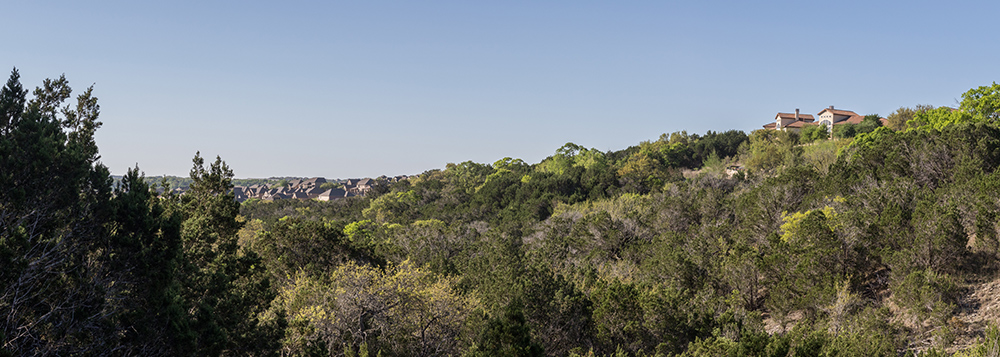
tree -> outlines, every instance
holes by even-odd
[[[802,131],[800,135],[800,142],[805,143],[810,143],[815,141],[824,140],[829,137],[829,128],[824,124],[819,125],[813,125],[805,126]]]
[[[519,301],[513,301],[505,307],[502,315],[488,320],[487,325],[476,344],[471,347],[466,356],[473,357],[488,356],[521,357],[544,356],[544,349],[536,342],[532,341],[530,333],[530,327],[527,323],[523,311],[523,307]]]
[[[154,355],[177,354],[176,347],[185,330],[186,316],[177,293],[179,288],[178,274],[181,261],[180,221],[176,215],[167,213],[160,199],[156,197],[137,167],[129,170],[119,183],[111,200],[111,220],[107,223],[111,238],[107,247],[109,251],[108,274],[114,278],[114,284],[107,287],[108,294],[116,303],[106,307],[106,313],[117,337],[118,351],[126,354],[150,354]]]
[[[0,134],[5,134],[9,129],[8,125],[13,122],[17,122],[20,118],[24,109],[27,91],[22,86],[19,80],[20,76],[16,68],[14,68],[6,84],[0,92],[0,130]]]
[[[934,107],[930,105],[917,104],[914,108],[904,107],[900,107],[886,118],[888,122],[887,127],[894,130],[903,130],[907,128],[907,122],[913,118],[918,113],[934,109]]]
[[[797,139],[796,134],[784,131],[758,130],[751,133],[748,140],[741,145],[740,152],[740,159],[747,168],[758,172],[773,173],[778,171],[783,167],[788,168],[796,165],[802,148],[796,147]]]
[[[240,206],[232,192],[232,171],[219,157],[206,169],[199,152],[193,159],[194,165],[190,173],[192,183],[189,190],[181,196],[178,209],[184,218],[181,233],[185,260],[181,292],[190,320],[190,347],[204,355],[235,354],[247,354],[259,349],[273,348],[277,340],[276,334],[280,326],[262,324],[260,316],[274,297],[270,284],[259,258],[255,252],[239,248],[237,234],[244,222],[238,215]]]
[[[544,172],[560,175],[565,173],[573,167],[582,167],[586,169],[595,168],[602,168],[606,166],[606,161],[602,152],[595,149],[588,149],[584,147],[570,142],[557,149],[555,154],[539,164],[537,170]],[[512,169],[516,168],[526,168],[526,165],[519,159],[513,160],[509,158],[504,158],[493,165],[498,169],[502,168],[518,172],[522,171]]]
[[[410,354],[424,356],[457,354],[464,321],[478,305],[475,295],[462,295],[454,287],[454,279],[436,277],[427,270],[406,261],[385,270],[366,265],[349,262],[338,267],[326,276],[312,277],[301,273],[296,275],[294,282],[282,291],[278,305],[287,312],[290,323],[285,339],[285,352],[299,356],[310,352],[328,354],[365,349],[396,355]]]
[[[693,152],[693,161],[694,166],[699,166],[714,152],[718,157],[723,159],[737,155],[739,146],[749,138],[743,131],[735,130],[730,130],[720,133],[709,131],[703,136],[694,135],[695,139],[690,146]]]
[[[946,107],[938,107],[938,108],[915,113],[912,119],[907,122],[907,129],[928,130],[940,130],[949,125],[961,123],[967,123],[972,122],[973,118],[969,113],[952,108]]]
[[[982,86],[971,89],[962,95],[963,99],[960,104],[960,109],[970,114],[977,121],[986,121],[996,124],[1000,117],[1000,85],[995,82],[990,86]]]
[[[852,138],[858,135],[871,132],[882,126],[879,115],[875,114],[871,114],[865,116],[861,123],[855,124],[845,124],[834,126],[833,135],[834,137],[843,138]]]
[[[107,233],[103,224],[108,218],[108,201],[111,195],[111,181],[108,170],[97,162],[97,147],[93,140],[94,131],[102,124],[97,120],[99,108],[90,88],[78,97],[76,107],[61,105],[73,92],[64,76],[55,80],[47,79],[33,91],[34,98],[28,102],[19,81],[19,73],[15,68],[0,94],[0,187],[0,240],[0,309],[5,317],[0,323],[0,335],[4,337],[2,347],[16,354],[97,354],[112,350],[111,332],[101,326],[109,301],[104,290],[112,283],[107,276],[106,256]]]

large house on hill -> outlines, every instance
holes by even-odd
[[[808,114],[800,114],[799,108],[793,113],[778,113],[773,122],[763,125],[764,129],[788,131],[798,132],[807,126],[825,125],[831,132],[834,126],[848,124],[860,124],[865,117],[852,111],[839,109],[835,109],[833,105],[822,110],[817,114],[818,120],[812,115]],[[885,125],[889,122],[884,118],[880,118],[881,125]]]
[[[794,113],[777,113],[774,122],[764,125],[764,129],[785,130],[797,131],[807,125],[814,125],[815,120],[813,116],[808,114],[800,114],[799,109],[796,109]]]

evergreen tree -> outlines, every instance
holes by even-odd
[[[5,319],[0,320],[0,334],[4,338],[2,347],[16,354],[84,354],[110,351],[115,343],[108,336],[104,312],[108,309],[107,288],[114,281],[108,279],[104,246],[108,243],[103,223],[107,220],[111,181],[108,170],[97,162],[98,157],[93,135],[101,123],[97,121],[99,106],[90,89],[78,97],[76,108],[61,106],[72,92],[65,77],[44,81],[43,86],[33,90],[34,98],[25,105],[27,92],[19,84],[19,74],[15,68],[0,95],[0,185],[0,243],[0,308]]]
[[[259,326],[259,316],[268,306],[275,295],[258,256],[253,251],[241,250],[237,243],[237,234],[244,221],[239,215],[239,205],[232,192],[232,170],[219,158],[206,169],[199,152],[195,157],[190,176],[193,181],[189,189],[180,199],[178,208],[184,217],[181,227],[181,235],[185,260],[182,270],[182,295],[190,320],[189,347],[201,355],[247,354],[275,348],[277,326]]]
[[[116,283],[107,289],[115,303],[108,313],[110,326],[113,326],[120,346],[118,350],[125,354],[144,354],[163,355],[176,354],[177,338],[184,333],[187,325],[183,308],[179,303],[178,267],[181,262],[180,223],[176,215],[167,213],[164,206],[140,174],[138,168],[129,170],[119,183],[111,200],[111,219],[107,226],[111,238],[108,243],[109,259],[106,265],[110,276],[114,276]]]

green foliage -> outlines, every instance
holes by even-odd
[[[897,131],[907,129],[908,122],[918,113],[934,109],[934,107],[930,105],[922,105],[918,104],[914,108],[904,107],[900,107],[886,118],[888,122],[886,126],[893,130]]]
[[[111,179],[108,170],[98,163],[98,151],[93,136],[99,125],[99,107],[91,87],[77,97],[76,106],[62,104],[73,93],[65,76],[55,80],[48,79],[33,91],[34,98],[29,101],[19,81],[19,73],[15,68],[0,95],[0,186],[0,240],[0,307],[6,316],[0,323],[3,348],[13,355],[99,353],[120,342],[113,328],[90,328],[106,323],[105,313],[118,318],[128,313],[111,306],[115,298],[105,291],[121,273],[108,264],[115,258],[104,248],[110,244],[105,224],[110,220]]]
[[[994,83],[990,86],[983,86],[971,89],[963,94],[959,109],[944,107],[922,111],[914,114],[913,119],[906,123],[909,128],[924,130],[942,130],[945,126],[963,123],[985,123],[993,125],[997,125],[1000,118],[1000,85]]]
[[[180,223],[176,216],[167,213],[163,204],[155,196],[137,169],[130,169],[117,186],[111,204],[112,220],[109,224],[112,240],[110,246],[114,271],[123,272],[109,288],[109,292],[118,300],[118,311],[112,323],[120,329],[119,334],[128,338],[122,345],[144,346],[163,352],[171,352],[179,344],[184,332],[178,328],[186,324],[186,316],[177,291],[180,287],[176,278],[176,273],[183,261],[181,251]]]
[[[478,356],[545,356],[542,346],[532,340],[530,334],[530,329],[523,313],[523,308],[520,302],[514,301],[504,308],[503,315],[488,321],[477,343],[470,348],[464,355],[469,357]]]
[[[186,195],[158,195],[136,167],[115,182],[97,160],[94,134],[100,109],[91,89],[78,96],[75,107],[62,104],[72,93],[65,78],[45,81],[29,102],[15,70],[0,94],[0,265],[1,355],[370,355],[739,356],[862,355],[941,354],[979,331],[961,327],[954,314],[978,308],[964,302],[972,285],[993,280],[1000,249],[1000,129],[993,124],[996,85],[967,91],[960,111],[921,108],[890,114],[890,126],[912,113],[911,130],[883,129],[874,115],[840,133],[853,139],[827,140],[822,126],[798,134],[773,131],[708,133],[703,136],[678,132],[622,150],[603,152],[568,143],[538,165],[507,157],[486,165],[464,161],[392,185],[382,181],[369,195],[330,202],[288,200],[235,202],[233,173],[220,157],[208,164],[196,153]],[[988,329],[984,341],[958,353],[978,356],[994,353],[998,330]],[[750,170],[730,179],[722,168],[739,161]],[[706,174],[683,178],[679,170],[701,167]],[[181,182],[160,179],[165,188]]]
[[[324,183],[319,186],[321,190],[326,190],[338,188],[342,188],[343,186],[342,184],[335,182],[330,181]]]
[[[805,164],[810,166],[815,170],[824,175],[828,173],[830,167],[836,162],[839,152],[852,141],[845,140],[829,140],[827,141],[815,142],[810,145],[803,146],[802,159]]]
[[[812,125],[806,126],[801,130],[800,135],[799,141],[804,144],[806,144],[818,141],[825,140],[829,138],[830,134],[829,128],[824,124],[820,125]]]
[[[297,355],[323,353],[345,350],[356,351],[364,349],[395,355],[440,355],[457,354],[465,318],[479,306],[475,295],[462,295],[454,289],[454,279],[435,277],[426,270],[405,261],[385,270],[349,262],[339,266],[327,276],[314,277],[299,273],[291,284],[282,290],[277,304],[288,316],[289,328],[286,332],[284,346],[285,352]]]
[[[240,249],[237,235],[244,222],[238,217],[240,204],[233,197],[231,180],[233,173],[219,157],[208,168],[204,168],[204,160],[196,153],[191,174],[192,184],[186,194],[181,197],[177,207],[183,216],[181,235],[186,263],[182,268],[181,295],[189,312],[191,348],[205,354],[215,355],[224,353],[249,353],[257,349],[273,348],[274,336],[280,328],[280,321],[274,321],[277,325],[265,325],[259,318],[276,294],[269,288],[270,282],[256,252]]]
[[[940,130],[949,125],[964,123],[972,123],[974,119],[969,113],[951,108],[947,107],[941,107],[920,112],[914,114],[913,119],[907,122],[907,127],[911,129],[920,130]]]
[[[840,239],[838,232],[838,217],[832,208],[828,207],[821,210],[794,213],[785,217],[781,229],[783,233],[774,255],[770,257],[772,268],[785,273],[778,276],[771,293],[769,305],[776,314],[783,315],[798,310],[814,313],[818,312],[820,304],[833,300],[836,295],[836,284],[854,273],[851,262],[853,258],[849,246]]]
[[[404,192],[396,192],[380,196],[371,201],[370,206],[362,211],[364,217],[380,223],[395,223],[404,222],[413,218],[411,212],[415,205],[420,201],[420,197],[413,191],[408,191]]]
[[[1000,85],[995,82],[990,86],[982,86],[971,89],[963,94],[959,109],[970,114],[975,121],[980,122],[987,122],[993,124],[997,124],[1000,119]]]
[[[956,306],[952,302],[957,291],[953,277],[942,274],[938,274],[930,270],[922,271],[917,270],[909,274],[892,289],[894,291],[893,300],[900,307],[906,309],[905,317],[911,320],[911,325],[920,328],[942,326],[951,315]]]
[[[897,356],[898,345],[893,339],[877,330],[860,330],[849,333],[833,333],[819,329],[813,329],[809,326],[800,326],[787,333],[770,335],[758,332],[745,331],[735,339],[719,336],[715,336],[693,342],[681,356],[773,356],[777,357],[792,356]]]
[[[875,114],[866,115],[861,123],[857,124],[847,124],[835,125],[833,131],[833,137],[848,139],[860,135],[872,132],[882,126],[879,115]]]
[[[378,258],[373,252],[375,247],[369,244],[370,239],[350,230],[351,224],[346,229],[330,222],[313,221],[296,218],[283,218],[272,224],[265,230],[257,233],[250,246],[260,257],[274,281],[285,284],[298,272],[304,272],[313,275],[321,275],[348,261],[372,262],[378,264],[384,264],[384,260]]]
[[[801,148],[796,146],[798,142],[797,135],[791,132],[768,130],[757,130],[752,133],[744,144],[740,148],[740,159],[748,169],[766,174],[778,172],[783,168],[791,167],[798,164]]]

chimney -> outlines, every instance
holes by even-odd
[[[830,108],[828,109],[833,110],[834,108],[834,106],[832,105],[828,107]]]
[[[795,111],[795,115],[794,117],[796,121],[799,121],[799,115],[800,111],[799,108],[796,108]]]

